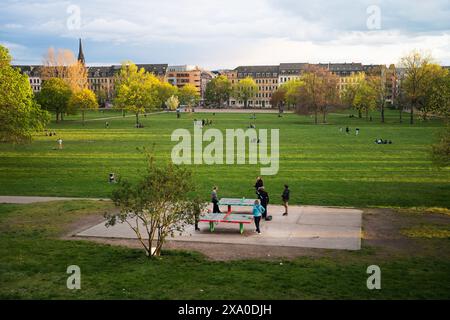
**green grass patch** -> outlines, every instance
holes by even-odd
[[[375,114],[373,121],[349,117],[346,113],[331,114],[326,125],[314,125],[310,117],[286,114],[281,119],[275,114],[257,114],[256,128],[280,129],[280,168],[277,175],[265,177],[265,182],[273,203],[280,203],[280,196],[285,182],[291,186],[291,204],[307,204],[363,207],[374,206],[411,207],[434,207],[449,208],[450,178],[450,168],[436,169],[430,159],[429,150],[442,126],[442,122],[436,119],[411,125],[398,123],[397,112],[388,111],[383,125]],[[211,127],[223,131],[228,128],[247,128],[252,121],[249,114],[218,113],[214,116],[206,113],[182,114],[181,119],[176,119],[175,113],[141,116],[142,129],[134,128],[134,117],[123,117],[116,111],[88,112],[85,127],[81,123],[78,116],[72,116],[60,123],[52,123],[50,127],[64,140],[64,150],[56,150],[56,138],[38,134],[33,143],[25,145],[0,144],[0,195],[29,195],[95,197],[108,197],[113,187],[107,183],[110,172],[132,179],[137,179],[145,164],[144,156],[136,149],[144,147],[150,148],[155,145],[156,160],[169,161],[172,148],[176,143],[170,141],[171,132],[179,127],[193,130],[193,120],[205,118],[214,120]],[[212,185],[219,185],[221,196],[250,198],[254,196],[253,186],[255,177],[260,174],[260,165],[203,165],[191,165],[198,185],[198,192],[208,199]],[[377,138],[393,140],[393,145],[378,145],[373,142]],[[348,125],[352,134],[341,133],[339,129]],[[106,128],[104,118],[108,118],[110,128]],[[354,133],[357,126],[361,130],[358,137]]]
[[[448,272],[450,265],[448,258],[442,256],[412,257],[398,256],[388,259],[378,258],[372,247],[353,252],[340,251],[338,255],[319,258],[305,257],[287,261],[281,259],[270,261],[253,260],[231,261],[211,261],[196,253],[180,251],[165,251],[160,259],[147,260],[142,250],[93,243],[86,241],[60,240],[58,236],[66,232],[71,224],[79,219],[95,212],[99,214],[111,208],[111,204],[107,202],[70,201],[27,205],[0,205],[0,299],[265,299],[450,299],[450,276]],[[368,290],[366,286],[366,268],[372,264],[380,265],[382,272],[382,290]],[[81,267],[81,290],[66,289],[67,267],[74,264]]]

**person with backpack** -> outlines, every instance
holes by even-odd
[[[259,193],[260,200],[261,204],[264,209],[264,211],[262,215],[264,219],[264,220],[269,221],[271,220],[268,215],[268,211],[267,207],[269,202],[269,196],[267,192],[265,191],[264,186],[263,186],[258,189]]]
[[[258,199],[260,199],[261,201],[259,194],[259,188],[263,187],[264,185],[262,178],[259,175],[256,179],[256,182],[254,186],[256,191],[256,193],[258,197]]]

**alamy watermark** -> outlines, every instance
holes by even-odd
[[[371,265],[367,268],[366,273],[371,275],[367,278],[366,284],[368,289],[370,290],[377,289],[377,290],[381,289],[381,270],[379,266],[375,265]]]
[[[370,5],[372,6],[367,7],[366,12],[368,16],[366,21],[366,25],[369,30],[380,30],[381,28],[381,9],[379,6],[375,5]]]
[[[67,278],[66,284],[67,288],[71,290],[77,289],[77,290],[81,289],[81,270],[79,266],[75,265],[71,265],[67,267],[66,273],[71,275]]]
[[[178,129],[174,130],[171,136],[171,141],[179,141],[172,149],[171,157],[173,164],[224,164],[228,165],[241,164],[251,164],[265,166],[260,169],[261,175],[274,175],[278,173],[279,167],[279,129],[270,129],[270,151],[268,145],[269,130],[250,128],[245,130],[241,129],[225,129],[225,138],[221,130],[215,129],[208,129],[204,131],[202,125],[195,123],[194,128],[193,136],[188,129]],[[203,144],[204,142],[209,142],[204,148]]]

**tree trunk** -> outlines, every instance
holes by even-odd
[[[326,113],[324,110],[323,115],[323,123],[326,123]]]
[[[400,123],[402,123],[402,109],[399,109],[399,115]]]
[[[138,126],[139,122],[139,113],[134,114],[136,115],[136,128]]]
[[[56,121],[58,124],[59,120],[59,111],[56,111]]]
[[[385,117],[384,106],[384,102],[381,107],[381,122],[384,123],[385,121]]]
[[[61,112],[61,118],[60,116],[62,122],[64,119],[64,114],[65,113]]]
[[[83,127],[85,124],[85,112],[86,111],[82,110],[82,121]]]
[[[358,109],[358,117],[361,118],[362,118],[362,113],[361,109]]]
[[[366,121],[368,121],[369,116],[369,112],[368,108],[365,108],[365,113]]]
[[[122,116],[125,117],[125,111],[126,110],[122,109]]]
[[[318,122],[318,113],[316,108],[315,110],[315,124],[319,123]]]
[[[410,111],[410,124],[413,124],[414,120],[413,121],[414,117],[413,119],[414,115],[413,116],[414,112],[414,104],[412,104]]]

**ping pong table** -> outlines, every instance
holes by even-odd
[[[218,205],[227,205],[228,207],[227,214],[230,214],[231,212],[231,206],[253,206],[256,199],[234,198],[221,198],[219,201]]]
[[[231,214],[231,212],[226,214],[222,213],[206,213],[200,217],[199,222],[209,222],[210,232],[214,232],[215,228],[215,224],[220,222],[227,223],[235,223],[240,225],[240,230],[241,235],[244,231],[244,224],[248,224],[252,223],[253,219],[253,214]]]

